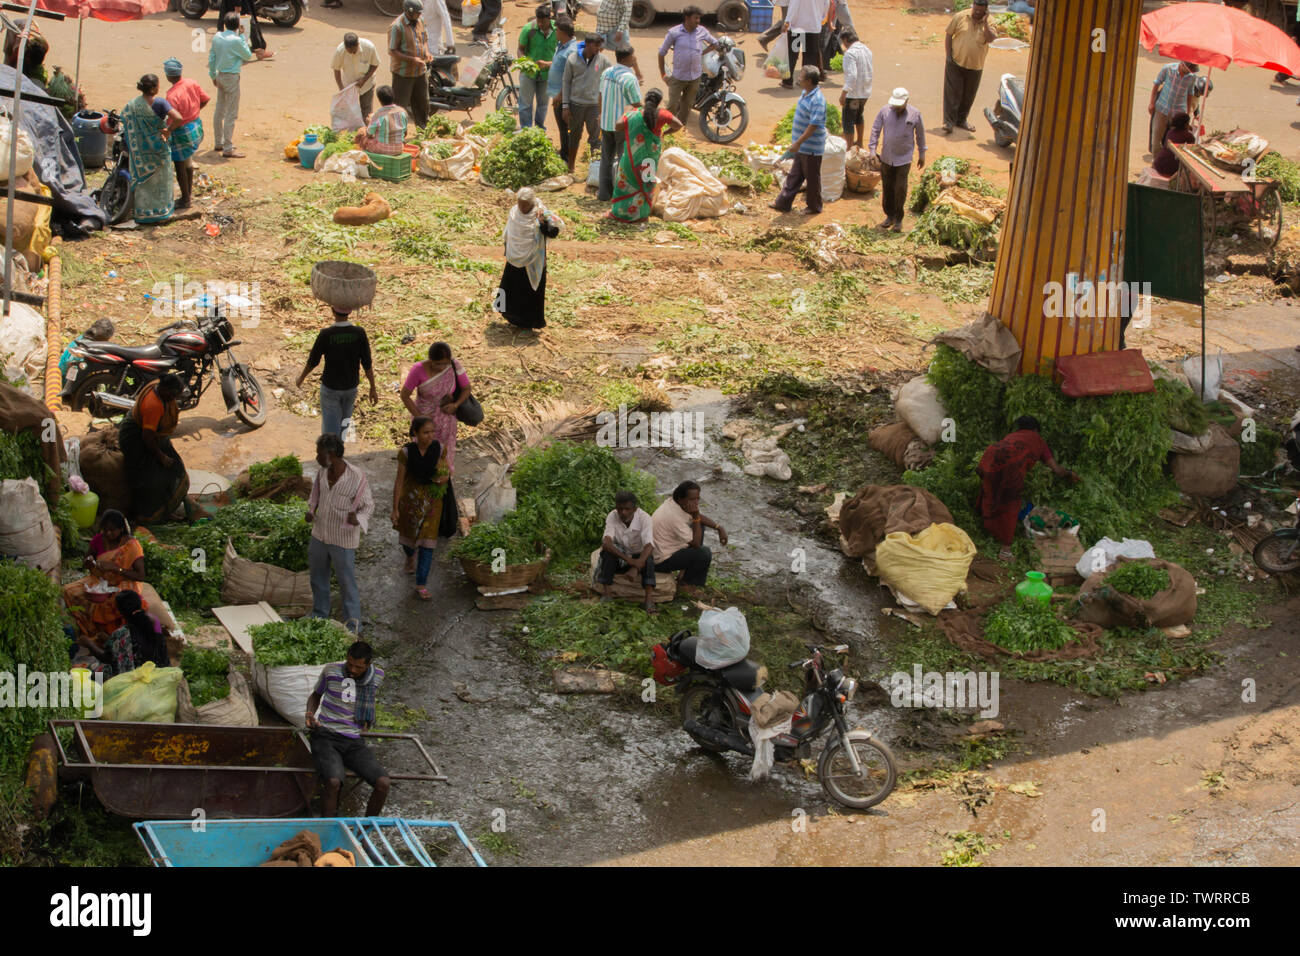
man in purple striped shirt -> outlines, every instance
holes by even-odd
[[[918,110],[908,104],[909,94],[906,88],[895,88],[886,107],[881,109],[874,120],[867,149],[879,161],[882,178],[881,184],[882,202],[886,218],[879,228],[900,232],[905,211],[908,175],[913,157],[913,143],[915,142],[918,169],[923,169],[925,164],[926,142],[923,121]]]
[[[375,694],[384,677],[383,669],[372,663],[373,650],[367,642],[356,641],[348,648],[346,661],[326,664],[307,703],[305,722],[310,731],[310,746],[321,779],[326,783],[321,812],[324,817],[336,817],[340,792],[345,770],[351,770],[373,787],[366,809],[366,816],[376,816],[382,810],[390,789],[390,780],[385,770],[361,738],[361,732],[373,725],[375,712]]]

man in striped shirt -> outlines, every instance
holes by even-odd
[[[344,460],[344,446],[338,435],[322,434],[316,441],[318,471],[314,479],[307,511],[307,520],[313,524],[308,556],[313,605],[312,617],[329,618],[331,606],[331,567],[339,582],[346,625],[355,633],[361,633],[361,607],[355,571],[355,551],[374,511],[374,502],[366,476],[360,469]]]
[[[427,66],[431,55],[427,32],[421,17],[423,10],[422,0],[404,0],[403,14],[394,20],[389,27],[388,44],[391,62],[392,82],[396,102],[414,119],[417,126],[422,128],[427,122],[430,111]]]
[[[803,91],[796,105],[792,131],[792,144],[784,157],[793,159],[793,165],[780,193],[770,208],[783,213],[791,211],[794,198],[802,185],[806,184],[807,214],[819,214],[822,210],[821,168],[826,140],[826,101],[820,89],[821,70],[814,66],[803,66],[799,74],[799,83]]]
[[[326,783],[321,812],[324,817],[336,817],[340,791],[346,770],[351,770],[373,787],[366,809],[366,816],[377,816],[382,809],[390,789],[389,775],[361,738],[361,733],[374,724],[376,691],[384,679],[384,670],[373,663],[373,650],[367,642],[356,641],[348,648],[346,661],[326,664],[307,703],[305,722],[310,731],[309,743],[320,777]]]
[[[405,110],[396,104],[393,89],[385,84],[375,91],[381,105],[373,114],[367,127],[356,135],[357,145],[362,149],[373,153],[396,156],[402,154],[409,120]]]
[[[1181,112],[1192,113],[1190,100],[1194,94],[1199,67],[1194,63],[1183,62],[1176,64],[1168,64],[1159,71],[1152,87],[1148,110],[1152,118],[1150,130],[1150,153],[1154,156],[1163,148],[1165,134],[1174,115]]]
[[[627,108],[641,103],[641,92],[632,68],[633,54],[630,47],[623,47],[616,50],[616,63],[601,74],[599,87],[600,93],[601,160],[598,196],[600,202],[609,202],[612,198],[615,179],[614,173],[620,160],[623,138],[617,130],[617,125]]]

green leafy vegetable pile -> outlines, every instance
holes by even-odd
[[[519,460],[512,476],[518,502],[517,508],[496,525],[476,524],[468,536],[454,545],[453,554],[490,564],[494,547],[504,547],[507,565],[524,564],[537,560],[538,544],[551,548],[558,562],[585,560],[601,540],[605,518],[613,506],[614,493],[626,489],[637,494],[642,508],[651,513],[656,505],[654,477],[620,461],[610,450],[593,444],[562,441],[531,451]]]
[[[0,479],[20,480],[31,476],[44,489],[49,476],[49,469],[41,455],[40,442],[36,435],[28,430],[15,433],[0,429]]]
[[[830,71],[835,72],[843,72],[843,53],[836,53],[831,59],[829,66]]]
[[[544,131],[537,127],[530,127],[506,136],[490,149],[481,162],[481,171],[484,178],[498,188],[515,189],[534,185],[552,177],[564,174],[568,170]],[[513,114],[492,114],[510,116],[513,124]]]
[[[924,212],[944,188],[941,179],[944,173],[957,175],[956,186],[984,195],[994,196],[1000,195],[1001,191],[974,172],[971,163],[964,159],[946,155],[938,158],[926,168],[913,188],[909,202],[912,211],[918,213]]]
[[[787,145],[792,141],[794,114],[796,110],[792,107],[773,130],[771,142],[776,144]],[[826,122],[827,132],[832,135],[841,135],[843,131],[841,111],[835,104],[828,102],[826,106]]]
[[[1276,459],[1276,452],[1283,442],[1280,434],[1268,428],[1258,427],[1255,432],[1255,439],[1252,443],[1238,440],[1241,446],[1240,473],[1244,475],[1256,475],[1264,473],[1274,466]]]
[[[304,138],[308,135],[314,134],[320,143],[327,146],[332,143],[337,139],[338,135],[329,125],[321,124],[315,124],[306,128],[303,133]]]
[[[1148,599],[1172,586],[1168,569],[1154,567],[1142,561],[1129,561],[1123,563],[1105,577],[1106,584],[1116,591],[1143,600]]]
[[[1001,216],[990,223],[979,222],[962,215],[948,205],[932,205],[921,214],[909,236],[911,242],[926,245],[941,245],[974,251],[991,250],[996,246],[1001,226]]]
[[[253,642],[254,659],[264,666],[316,665],[342,661],[354,639],[350,632],[337,622],[320,618],[304,618],[296,620],[265,623],[248,628]]]
[[[469,127],[468,132],[474,135],[488,138],[498,135],[515,133],[517,125],[517,118],[515,113],[503,110],[499,110],[489,114],[481,121]]]
[[[938,344],[926,377],[937,389],[945,409],[958,410],[953,416],[957,424],[954,447],[960,457],[969,457],[1003,436],[1004,422],[1001,412],[1006,385],[993,374],[947,344]]]
[[[998,34],[1025,41],[1029,39],[1030,34],[1026,28],[1028,21],[1019,14],[1012,12],[1007,12],[993,16],[993,27]]]
[[[61,595],[56,585],[40,571],[9,561],[0,561],[0,673],[16,675],[18,664],[23,664],[29,672],[61,673],[69,669],[68,641],[61,627],[63,616]],[[11,706],[0,707],[0,772],[17,769],[25,758],[33,736],[42,732],[48,719],[73,715],[64,712],[30,706]]]
[[[318,158],[318,163],[323,161],[336,154],[347,152],[357,149],[354,133],[349,131],[336,134],[335,138],[327,144]]]
[[[1282,200],[1287,203],[1300,202],[1300,165],[1284,157],[1276,151],[1270,150],[1257,161],[1256,172],[1259,178],[1276,179],[1279,183],[1279,189]]]
[[[436,113],[431,115],[423,128],[419,131],[419,135],[422,140],[439,139],[453,136],[457,130],[457,124],[443,114]]]
[[[434,158],[441,159],[445,159],[449,158],[453,155],[457,148],[451,141],[444,140],[427,143],[427,149]]]
[[[525,56],[514,58],[512,66],[523,74],[533,78],[539,77],[546,71],[535,59]]]
[[[1076,638],[1076,631],[1057,615],[1051,607],[1037,602],[1022,602],[1014,595],[992,610],[984,620],[984,636],[986,640],[1008,651],[1029,652],[1039,650],[1058,649]]]
[[[301,462],[294,453],[273,458],[268,462],[255,463],[249,466],[249,482],[250,490],[259,490],[289,479],[300,477],[303,475]]]
[[[212,701],[226,698],[230,692],[228,655],[221,650],[192,647],[184,650],[181,661],[182,672],[188,684],[192,703],[196,708]]]

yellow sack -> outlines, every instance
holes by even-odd
[[[102,719],[110,721],[145,722],[175,722],[178,701],[177,692],[182,673],[179,667],[157,668],[153,661],[148,661],[138,668],[110,679],[103,684],[103,710]]]
[[[934,523],[915,535],[904,532],[889,533],[876,549],[875,561],[879,578],[897,593],[915,602],[932,615],[936,615],[964,588],[969,569],[977,550],[967,534],[957,526],[946,523]]]

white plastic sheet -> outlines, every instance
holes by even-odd
[[[364,124],[364,118],[360,103],[360,98],[357,84],[353,83],[343,88],[332,97],[330,106],[331,122],[334,131],[352,131],[360,129]]]
[[[1091,548],[1086,551],[1076,564],[1076,570],[1085,579],[1092,575],[1106,570],[1115,563],[1118,557],[1133,558],[1155,558],[1155,551],[1147,540],[1126,538],[1118,542],[1105,536]]]
[[[744,614],[733,606],[722,611],[708,610],[702,613],[698,625],[698,640],[696,652],[696,662],[707,669],[718,669],[730,666],[742,660],[747,656],[750,645],[750,636]]]

